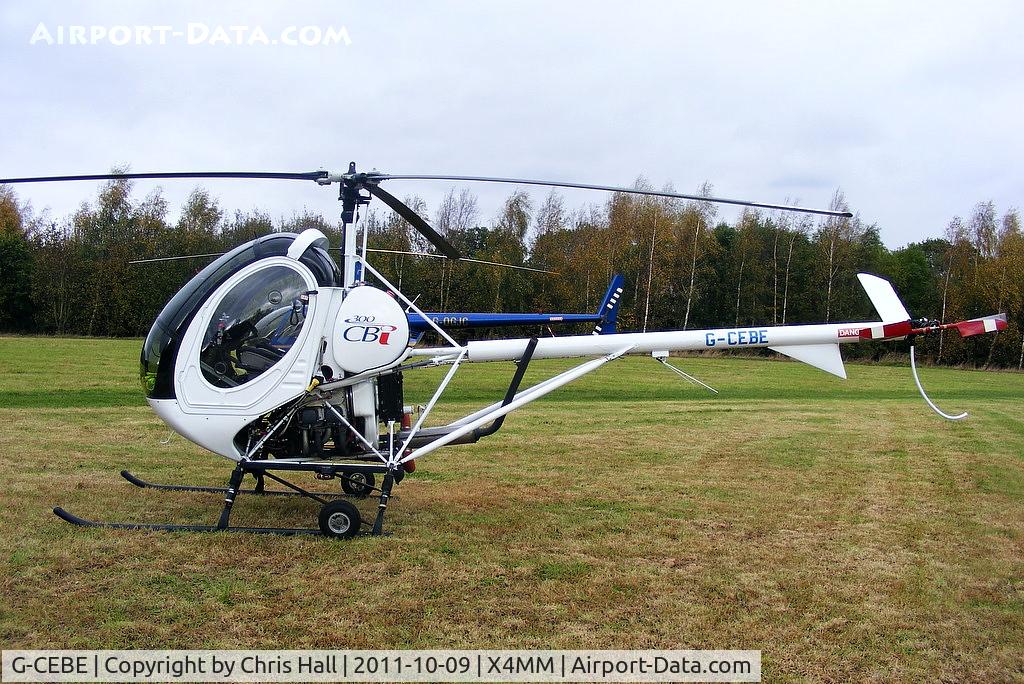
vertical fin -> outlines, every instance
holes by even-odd
[[[894,323],[907,321],[911,318],[890,282],[880,277],[865,273],[858,273],[857,277],[880,317],[883,323]]]
[[[617,330],[617,313],[623,291],[624,277],[620,274],[615,274],[596,313],[601,319],[594,329],[593,334],[614,334]]]

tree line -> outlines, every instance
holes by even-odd
[[[370,256],[379,270],[427,311],[590,311],[596,308],[613,274],[622,273],[627,279],[619,316],[621,331],[774,325],[875,319],[875,314],[854,276],[863,270],[891,279],[912,315],[951,322],[996,312],[1009,314],[1008,330],[962,341],[955,332],[922,340],[920,348],[933,363],[1021,369],[1024,364],[1024,239],[1017,210],[999,213],[992,202],[979,202],[965,218],[953,217],[939,236],[891,250],[881,242],[878,226],[860,219],[748,210],[734,221],[720,220],[715,203],[615,194],[603,204],[570,210],[556,191],[538,201],[523,191],[512,192],[495,218],[483,221],[475,195],[466,190],[450,192],[431,213],[419,197],[405,199],[466,256],[481,260],[555,271],[549,275],[398,253],[429,251],[429,245],[405,221],[390,211],[369,211],[365,217],[370,247],[381,251]],[[221,253],[269,232],[319,228],[339,246],[341,225],[309,212],[278,220],[258,210],[228,212],[202,187],[194,188],[174,222],[159,189],[137,198],[130,180],[108,181],[72,215],[58,220],[36,213],[7,186],[0,186],[0,332],[98,336],[143,336],[166,301],[213,256],[131,265],[132,260]],[[846,349],[843,353],[880,358],[893,346],[873,344]],[[847,198],[837,189],[829,208],[846,212]],[[711,185],[704,183],[697,195],[710,197]],[[651,188],[641,177],[636,188]]]

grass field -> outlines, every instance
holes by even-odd
[[[87,517],[127,521],[212,523],[220,507],[217,496],[137,490],[118,477],[121,467],[156,481],[225,484],[230,466],[170,432],[142,402],[136,375],[139,341],[0,338],[0,643],[5,647],[254,647],[761,648],[766,681],[1003,681],[1024,679],[1024,375],[925,368],[922,377],[941,407],[972,412],[965,423],[945,423],[923,406],[907,368],[851,365],[847,382],[798,363],[728,358],[682,359],[683,367],[722,391],[713,398],[642,357],[618,361],[512,415],[494,438],[428,456],[397,490],[387,524],[392,536],[339,542],[324,539],[87,530],[61,523],[49,510],[56,504]],[[461,370],[437,416],[454,417],[499,397],[513,369],[507,363]],[[315,525],[315,503],[241,497],[234,511],[236,524]],[[422,401],[436,373],[406,376],[411,400]],[[570,362],[536,362],[527,381],[569,366]]]

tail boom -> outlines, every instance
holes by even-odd
[[[750,348],[768,348],[843,378],[846,376],[838,345],[866,341],[892,341],[954,328],[964,337],[1007,329],[1006,315],[1002,314],[946,324],[913,321],[889,281],[869,274],[857,275],[880,317],[881,321],[787,326],[777,326],[641,333],[622,333],[544,338],[538,342],[532,356],[536,359],[580,357],[613,354],[627,348],[629,354],[663,354],[674,351],[726,350]],[[469,341],[466,346],[465,362],[485,362],[515,360],[521,358],[530,340],[524,339]],[[615,276],[599,312],[603,309],[612,315],[604,320],[614,323],[614,314],[621,288],[621,276]],[[416,348],[411,350],[411,356],[448,358],[456,351],[452,348]],[[594,333],[602,332],[600,323]]]
[[[847,323],[792,326],[777,326],[641,333],[628,333],[544,338],[539,341],[533,355],[533,359],[578,357],[608,354],[628,347],[630,354],[650,354],[659,351],[737,350],[751,348],[782,347],[786,348],[813,345],[833,345],[860,342],[859,332],[863,327],[881,326],[881,323]],[[521,357],[529,340],[518,339],[469,341],[466,346],[469,352],[463,362],[485,362],[515,360]],[[452,354],[452,348],[413,348],[411,355],[421,357],[444,357]]]

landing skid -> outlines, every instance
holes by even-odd
[[[219,494],[224,496],[224,504],[217,525],[152,524],[148,523],[100,522],[76,516],[59,506],[53,509],[54,514],[68,523],[82,527],[130,530],[175,532],[218,532],[229,531],[290,536],[301,535],[320,535],[338,538],[350,538],[363,532],[364,527],[372,529],[370,534],[381,535],[384,516],[394,483],[401,479],[385,466],[364,464],[316,462],[294,462],[265,460],[238,462],[226,487],[152,483],[137,477],[125,469],[120,475],[131,484],[142,489]],[[307,498],[321,504],[318,519],[319,528],[241,527],[230,525],[230,515],[236,498],[243,493],[261,496],[290,496]],[[339,478],[350,484],[361,482],[365,489],[362,497],[347,494],[308,491],[271,472],[271,470],[311,472],[323,478]],[[380,492],[376,514],[372,522],[363,520],[359,511],[347,498],[363,499],[371,492]],[[287,487],[292,491],[269,491],[263,488],[264,478],[268,478]],[[242,490],[241,485],[246,473],[257,479],[255,488]],[[373,487],[365,478],[372,478],[374,472],[385,476],[381,488]],[[364,476],[363,480],[356,479],[360,475]]]
[[[228,490],[226,487],[200,486],[191,485],[154,483],[137,477],[127,470],[123,470],[119,473],[126,481],[140,488],[167,491],[226,494]],[[258,485],[255,489],[243,489],[238,491],[239,495],[243,493],[264,496],[304,497],[300,492],[261,489]],[[311,492],[318,496],[326,498],[341,498],[349,495],[335,492]]]
[[[60,507],[53,508],[54,514],[67,522],[80,527],[152,531],[212,532],[233,531],[260,534],[271,534],[288,536],[299,535],[322,535],[320,529],[304,528],[270,528],[248,527],[233,527],[221,528],[216,526],[200,525],[121,523],[98,522],[82,518],[66,511]]]

